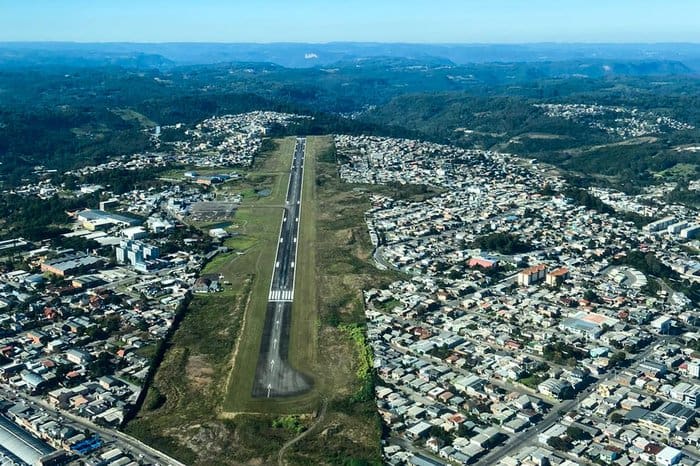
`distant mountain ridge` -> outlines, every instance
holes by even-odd
[[[0,66],[47,65],[99,66],[110,65],[140,68],[167,68],[175,66],[239,62],[268,62],[290,68],[303,68],[332,65],[341,62],[383,57],[424,61],[441,61],[462,64],[503,62],[507,63],[605,60],[647,62],[681,62],[692,72],[700,72],[700,44],[558,44],[552,43],[530,44],[429,44],[336,42],[319,44],[307,43],[273,43],[269,44],[235,43],[84,43],[58,42],[0,42]]]

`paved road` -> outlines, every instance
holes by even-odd
[[[124,451],[141,458],[146,464],[176,466],[185,466],[184,464],[149,446],[137,439],[115,429],[101,427],[95,424],[90,420],[67,411],[56,408],[39,397],[28,395],[10,388],[4,384],[0,386],[0,398],[9,400],[15,402],[23,400],[53,413],[56,417],[64,419],[78,428],[81,427],[90,430],[99,434],[106,443],[113,442]]]
[[[252,397],[277,397],[297,395],[309,390],[313,384],[310,378],[291,367],[288,361],[289,345],[289,336],[293,306],[294,285],[301,205],[303,178],[303,169],[306,138],[297,138],[280,232],[270,289],[265,323],[252,393]]]
[[[502,459],[527,445],[537,442],[538,435],[546,430],[561,419],[561,412],[565,412],[576,411],[583,400],[594,391],[596,390],[599,385],[613,378],[618,374],[616,369],[605,374],[594,382],[586,389],[578,394],[575,399],[564,401],[554,406],[550,413],[543,418],[537,425],[509,438],[507,442],[502,446],[494,449],[481,458],[476,464],[485,466],[496,464]],[[643,360],[652,352],[655,345],[662,341],[670,341],[670,337],[662,337],[646,347],[644,351],[635,355],[630,358],[633,364]]]

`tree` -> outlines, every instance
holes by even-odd
[[[624,422],[624,416],[617,412],[615,412],[611,414],[610,418],[613,423],[620,424]]]
[[[432,426],[430,430],[430,436],[438,439],[442,441],[445,445],[449,445],[452,443],[452,439],[449,433],[442,428],[438,426]]]
[[[469,438],[473,435],[473,431],[465,424],[467,423],[463,423],[459,425],[458,430],[457,432],[459,437],[468,438]]]
[[[521,241],[517,236],[507,233],[491,233],[477,238],[471,243],[471,247],[498,252],[506,255],[524,253],[532,250],[531,246]]]
[[[590,289],[588,289],[584,292],[583,297],[584,299],[590,302],[599,302],[599,297],[596,292]]]
[[[547,441],[547,445],[556,450],[563,451],[565,452],[571,450],[572,446],[569,442],[559,437],[552,436]]]
[[[575,441],[589,440],[591,437],[589,433],[582,429],[578,427],[574,426],[569,426],[566,431],[567,436],[572,440]]]
[[[615,367],[621,365],[625,362],[626,358],[626,353],[623,351],[618,351],[609,358],[609,362],[611,366]]]
[[[106,352],[101,352],[95,360],[89,364],[88,369],[92,376],[92,377],[97,378],[107,375],[109,375],[113,373],[115,367],[112,362],[112,358],[110,354]]]

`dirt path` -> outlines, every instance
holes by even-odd
[[[278,454],[278,466],[287,466],[284,460],[284,456],[287,450],[296,443],[304,438],[311,433],[315,428],[319,426],[324,419],[326,414],[328,403],[326,399],[323,399],[322,406],[321,410],[318,417],[314,423],[305,431],[300,434],[296,437],[290,440],[283,445]]]

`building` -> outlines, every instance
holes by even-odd
[[[149,217],[147,221],[147,225],[150,231],[157,234],[164,233],[171,231],[175,228],[174,224],[166,220],[159,218]]]
[[[529,286],[540,281],[545,278],[546,272],[547,270],[545,264],[538,264],[540,265],[533,266],[523,270],[518,273],[517,278],[518,285],[523,286]]]
[[[675,402],[666,402],[654,411],[650,411],[645,413],[639,418],[638,422],[642,427],[666,436],[674,432],[680,431],[684,431],[689,424],[695,417],[695,411],[680,404]]]
[[[44,456],[38,459],[34,464],[36,466],[61,466],[70,463],[72,459],[69,454],[69,453],[63,450],[59,450]]]
[[[192,289],[196,293],[206,293],[215,292],[220,290],[219,276],[215,274],[208,274],[202,276],[197,279]]]
[[[159,256],[159,248],[137,240],[123,240],[115,250],[117,262],[123,264],[128,262],[138,270],[143,271],[147,271],[153,260],[157,259]]]
[[[700,234],[700,225],[696,224],[695,224],[681,230],[680,233],[680,237],[684,239],[692,239],[697,238]]]
[[[581,311],[565,319],[560,324],[560,328],[572,334],[583,336],[590,340],[596,339],[604,332],[606,328],[612,327],[618,323],[618,320],[601,314],[583,311]]]
[[[111,198],[111,199],[99,202],[99,210],[102,211],[106,211],[110,209],[113,209],[119,206],[119,200],[115,198]]]
[[[638,368],[640,370],[648,377],[658,378],[664,376],[668,371],[667,367],[663,364],[659,362],[650,360],[644,360],[639,363]]]
[[[486,381],[479,377],[475,375],[471,375],[462,377],[454,381],[453,386],[458,390],[472,396],[478,393],[481,393],[486,383]]]
[[[557,286],[561,284],[565,280],[569,277],[569,271],[566,267],[562,267],[549,272],[546,276],[546,281],[547,285],[553,286]]]
[[[206,186],[210,186],[214,184],[218,184],[223,183],[226,179],[225,175],[215,175],[211,176],[198,176],[195,182],[198,184],[201,184]]]
[[[226,238],[231,235],[223,228],[214,228],[209,230],[209,236],[214,237],[212,238],[221,239]]]
[[[63,256],[52,260],[44,261],[41,265],[41,271],[46,272],[63,277],[72,274],[89,270],[95,268],[98,264],[102,264],[102,258],[91,256],[81,253],[77,253],[71,255]]]
[[[17,249],[23,249],[27,247],[30,243],[22,238],[15,238],[17,239],[12,239],[0,241],[0,252],[5,252]]]
[[[96,275],[83,275],[72,279],[71,284],[74,288],[85,289],[93,288],[105,284],[104,280]]]
[[[31,435],[26,431],[16,425],[3,415],[0,415],[0,459],[4,453],[14,461],[10,463],[34,465],[43,457],[54,452],[54,450],[42,441]]]
[[[671,466],[677,464],[681,460],[682,456],[682,451],[667,445],[664,449],[657,453],[656,458],[657,464],[661,466]]]
[[[467,262],[468,267],[472,268],[476,267],[480,267],[488,269],[498,266],[498,259],[490,257],[485,257],[476,257],[469,259],[468,264]]]
[[[108,228],[112,226],[116,226],[129,227],[137,225],[141,223],[141,221],[137,219],[121,215],[111,213],[100,210],[94,210],[88,209],[78,213],[78,219],[82,224],[85,229],[93,231],[97,229],[101,229]]]
[[[126,228],[121,231],[121,235],[125,237],[130,240],[136,240],[146,238],[148,234],[144,228],[139,226],[132,227]]]
[[[79,349],[72,348],[67,350],[65,354],[67,360],[75,364],[84,365],[92,360],[92,356],[87,352]]]
[[[553,378],[549,378],[543,382],[538,385],[538,391],[543,394],[550,397],[559,399],[562,398],[570,387],[570,385],[563,381],[558,379]]]
[[[651,326],[660,334],[668,334],[671,328],[672,324],[672,319],[666,316],[662,316],[651,322]]]
[[[676,218],[671,216],[649,223],[642,228],[646,232],[657,232],[665,229],[669,226],[676,222]]]
[[[40,375],[34,372],[30,371],[23,371],[20,376],[21,379],[24,383],[29,393],[36,393],[41,391],[45,388],[47,384],[47,380]]]
[[[678,401],[686,406],[694,409],[700,406],[700,386],[684,382],[681,382],[672,388],[669,394],[671,398]]]
[[[670,234],[676,234],[680,233],[681,230],[687,227],[688,227],[688,223],[684,221],[680,221],[672,224],[667,227],[667,232]]]
[[[421,421],[415,425],[410,428],[406,430],[406,437],[411,440],[416,440],[422,438],[426,438],[428,435],[432,427],[431,424]]]

